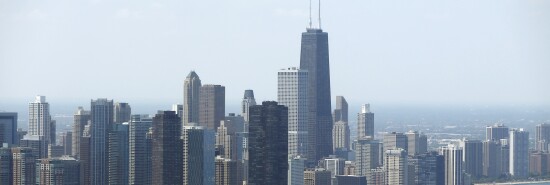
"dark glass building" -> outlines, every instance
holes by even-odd
[[[153,119],[152,126],[152,180],[152,184],[158,184],[169,185],[182,184],[183,178],[182,150],[181,129],[181,120],[175,111],[159,111]]]
[[[200,88],[199,107],[199,126],[203,126],[211,130],[215,130],[220,125],[220,121],[224,120],[225,116],[225,87],[220,85],[204,85]]]
[[[288,108],[272,101],[262,102],[262,105],[250,106],[249,139],[249,168],[248,185],[287,185],[288,157],[288,142],[287,138],[288,132]]]
[[[315,161],[319,160],[333,153],[332,142],[332,128],[331,97],[329,59],[328,34],[320,29],[308,28],[306,32],[302,33],[301,48],[300,69],[309,71],[308,95],[309,101],[308,103],[310,116],[309,117],[309,151],[310,156],[315,156]]]
[[[108,134],[110,130],[113,123],[113,101],[105,99],[91,100],[91,126],[90,165],[91,169],[90,173],[91,177],[91,185],[103,185],[108,183]]]

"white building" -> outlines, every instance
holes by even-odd
[[[391,185],[408,185],[408,170],[407,153],[404,149],[398,148],[396,149],[386,150],[384,160],[384,166],[386,178],[386,184]]]
[[[46,146],[48,145],[51,139],[51,118],[49,108],[49,103],[46,102],[46,96],[36,96],[35,102],[29,102],[29,126],[28,135],[33,136],[43,136]]]
[[[445,184],[448,185],[462,185],[463,183],[463,172],[462,163],[463,150],[457,146],[453,145],[448,145],[450,146],[445,146],[440,148],[440,155],[444,155],[445,171]]]

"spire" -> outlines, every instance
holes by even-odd
[[[313,24],[313,13],[312,0],[310,0],[309,3],[309,25],[308,29],[314,29]],[[318,0],[318,29],[321,29],[321,0]]]
[[[318,13],[318,22],[319,20],[318,25],[319,29],[323,28],[321,26],[321,0],[319,0],[318,7],[319,8]]]

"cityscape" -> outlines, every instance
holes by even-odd
[[[234,89],[232,83],[218,84],[208,81],[210,72],[187,67],[179,74],[180,78],[157,82],[179,87],[177,103],[171,104],[155,103],[166,108],[153,111],[149,108],[139,107],[123,98],[95,97],[75,100],[79,106],[69,107],[51,100],[52,95],[33,92],[36,96],[26,98],[28,103],[15,105],[11,102],[0,102],[0,185],[182,185],[429,185],[550,184],[550,109],[545,106],[536,107],[520,106],[490,108],[450,107],[442,105],[427,107],[400,107],[393,103],[382,105],[377,101],[358,101],[345,94],[335,94],[335,83],[353,83],[356,88],[349,91],[368,91],[368,84],[363,84],[361,77],[347,81],[334,80],[334,76],[343,75],[330,70],[339,63],[332,60],[329,43],[336,40],[329,36],[330,28],[322,28],[321,9],[321,1],[310,1],[305,28],[290,45],[299,45],[299,56],[292,65],[260,72],[276,85],[275,97],[261,99],[254,87],[239,90],[239,97],[230,96],[226,89]],[[166,96],[165,89],[156,89],[150,96]],[[89,88],[74,84],[66,87],[85,91]],[[117,79],[107,83],[117,83],[122,89],[127,82]],[[245,80],[261,80],[261,77],[247,76]],[[54,109],[71,110],[63,115]],[[152,76],[164,73],[154,70]],[[251,66],[236,66],[244,70]],[[101,75],[101,71],[93,71],[94,75]],[[1,63],[0,68],[9,65]]]

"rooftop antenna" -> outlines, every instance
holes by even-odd
[[[319,6],[318,9],[319,7],[318,14],[318,19],[319,23],[318,24],[320,30],[321,28],[321,0],[318,1]]]
[[[312,28],[312,0],[310,0],[309,3],[309,28]]]

